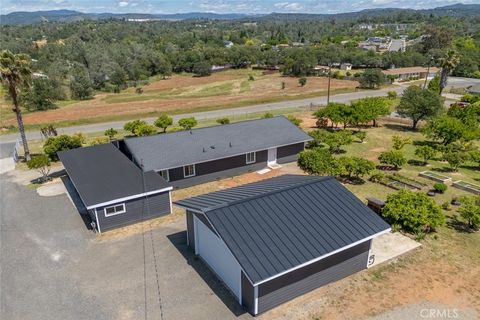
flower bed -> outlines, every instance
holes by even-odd
[[[444,183],[451,182],[452,180],[450,177],[446,176],[430,171],[424,171],[419,173],[419,176],[435,181]]]
[[[474,184],[459,180],[459,181],[454,182],[453,185],[455,187],[463,190],[469,192],[473,193],[477,195],[480,195],[480,186]]]
[[[395,173],[389,176],[388,177],[392,180],[396,180],[394,181],[400,182],[407,185],[412,187],[415,189],[421,190],[423,188],[427,186],[427,185],[423,183],[407,177],[401,175],[397,173]]]

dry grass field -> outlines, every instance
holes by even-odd
[[[309,77],[306,85],[302,88],[298,83],[298,78],[290,77],[283,77],[279,74],[262,75],[260,71],[245,70],[231,70],[219,73],[215,73],[207,77],[194,77],[190,74],[174,75],[169,79],[165,80],[153,79],[149,85],[144,86],[142,94],[135,93],[135,88],[130,88],[117,94],[111,93],[98,93],[93,99],[84,101],[68,101],[59,103],[58,109],[40,112],[25,112],[24,121],[27,126],[49,123],[64,123],[79,124],[83,121],[98,122],[112,120],[121,120],[137,117],[154,116],[162,112],[167,112],[171,114],[236,107],[245,105],[324,95],[327,89],[327,77]],[[0,103],[0,118],[2,127],[8,127],[15,124],[15,119],[10,104],[2,99]],[[352,91],[358,86],[358,82],[332,79],[331,86],[332,92],[341,92]],[[249,80],[250,74],[255,80]],[[286,84],[282,90],[282,82]]]

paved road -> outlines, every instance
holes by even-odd
[[[260,104],[243,107],[218,110],[177,115],[173,116],[174,121],[187,116],[193,116],[198,119],[213,119],[227,116],[232,118],[236,115],[243,115],[247,113],[261,112],[265,112],[273,110],[284,109],[306,106],[312,104],[319,105],[326,104],[327,96],[318,97],[303,99],[283,101],[271,103]],[[398,93],[403,92],[404,86],[397,86],[399,87],[372,91],[361,91],[330,96],[330,102],[340,102],[344,103],[359,99],[366,97],[385,96],[388,91],[394,90]],[[126,121],[117,121],[111,122],[60,128],[56,131],[60,133],[71,134],[78,132],[100,132],[110,128],[121,129]],[[17,140],[19,136],[18,134],[0,135],[0,144],[8,142],[13,142]],[[39,131],[31,131],[26,133],[29,140],[41,138]],[[155,118],[145,118],[146,121],[152,123]]]

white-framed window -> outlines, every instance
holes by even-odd
[[[254,162],[256,162],[256,154],[255,152],[251,152],[246,154],[246,164],[256,163]]]
[[[184,171],[184,178],[191,177],[196,175],[195,170],[195,165],[188,165],[183,167]]]
[[[126,212],[125,206],[124,202],[123,204],[119,204],[107,207],[104,208],[104,212],[106,218],[107,217],[119,214]]]
[[[169,180],[169,170],[163,170],[159,171],[160,176],[168,182]]]

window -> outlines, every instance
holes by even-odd
[[[195,176],[195,165],[186,165],[188,166],[184,166],[184,176],[185,178]]]
[[[160,171],[159,172],[160,176],[167,181],[169,181],[169,171],[167,170],[162,170]]]
[[[104,208],[105,217],[114,216],[112,215],[120,214],[126,212],[125,205],[126,204],[118,204],[120,205],[116,205],[107,207]]]
[[[251,152],[246,154],[246,164],[256,163],[254,162],[256,162],[256,154],[255,152]]]

